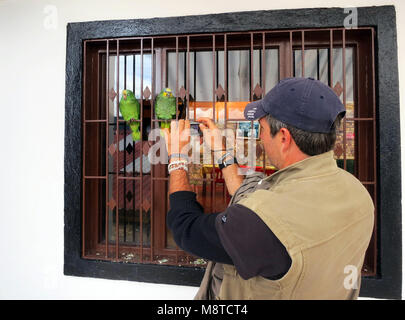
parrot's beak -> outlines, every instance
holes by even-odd
[[[125,89],[123,92],[124,100],[128,99],[127,98],[127,93]]]

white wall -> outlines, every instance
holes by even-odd
[[[118,0],[114,1],[97,0],[79,1],[32,0],[28,1],[10,0],[0,0],[0,102],[1,112],[0,135],[2,139],[0,146],[0,207],[1,212],[0,235],[0,299],[191,299],[196,291],[195,287],[174,286],[63,276],[64,180],[64,110],[66,27],[67,23],[84,21],[176,16],[255,10],[265,10],[310,7],[346,7],[395,4],[397,12],[397,20],[399,56],[405,56],[405,3],[399,0],[386,1],[368,0],[361,1],[331,0],[284,1],[278,2],[263,0],[239,2],[234,0],[174,1],[153,0],[143,1]],[[402,58],[399,62],[400,92],[405,90],[405,62]],[[50,13],[55,9],[57,13],[57,25],[49,24]],[[404,133],[405,116],[401,113],[401,133]],[[402,154],[402,167],[405,171],[405,155]],[[405,105],[404,95],[401,95],[401,106]]]

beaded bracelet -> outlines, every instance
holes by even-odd
[[[171,162],[168,166],[168,172],[169,174],[173,171],[175,170],[182,169],[188,172],[188,166],[187,168],[188,163],[187,161],[181,160],[179,161],[175,161]]]

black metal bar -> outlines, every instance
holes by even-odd
[[[141,89],[140,118],[140,142],[137,144],[140,144],[140,169],[139,167],[140,175],[140,250],[140,262],[143,263],[143,151],[143,112],[143,101],[144,97],[143,80],[144,55],[143,50],[144,40],[145,39],[141,38],[141,44],[140,42],[141,48],[141,79],[140,77],[141,85]]]
[[[84,123],[104,123],[107,121],[104,119],[95,119],[91,120],[83,120]]]
[[[179,89],[179,85],[178,81],[179,75],[179,54],[178,50],[179,46],[178,41],[178,37],[176,37],[176,88],[174,91],[176,95],[176,120],[178,120],[178,114],[179,116],[178,107],[178,103]]]
[[[346,32],[345,34],[346,29],[342,29],[342,67],[343,71],[342,75],[343,79],[343,104],[346,109],[346,56]],[[346,120],[346,116],[343,120],[343,146],[344,152],[343,150],[344,160],[344,170],[347,170],[347,157],[346,153],[347,149],[346,132],[346,124],[347,126]]]
[[[109,40],[107,40],[106,45],[106,98],[105,96],[106,104],[106,115],[107,125],[109,122],[109,98],[108,94],[109,88]],[[110,206],[106,205],[105,222],[105,246],[106,244],[105,253],[105,258],[108,259],[108,254],[109,232],[109,207]],[[109,168],[109,159],[108,155],[109,139],[109,126],[106,125],[106,172]],[[106,204],[110,203],[109,202],[109,177],[106,173],[107,178],[106,181]]]
[[[329,80],[330,84],[329,84],[333,89],[333,30],[330,30],[330,40],[329,57]]]
[[[194,51],[194,98],[195,104],[197,101],[197,68],[197,53],[198,52]],[[194,108],[194,121],[196,121],[196,108]]]
[[[228,57],[227,38],[227,34],[225,34],[224,37],[224,78],[225,86],[224,91],[225,89],[224,98],[224,129],[228,128],[227,127],[228,114],[227,105],[229,88],[228,87]],[[225,185],[224,186],[224,200],[226,199],[226,195],[227,189]],[[216,187],[215,189],[215,196],[216,194]],[[214,165],[213,163],[213,167],[214,169]]]
[[[154,172],[154,166],[151,162],[150,167],[151,186],[150,193],[150,197],[151,201],[150,208],[150,250],[151,254],[150,261],[154,261],[154,194],[153,190],[154,186],[153,180]],[[151,100],[150,104],[151,110],[151,121],[150,126],[152,132],[153,128],[153,119],[154,115],[153,114],[154,110],[155,84],[155,67],[154,58],[155,60],[154,51],[154,40],[152,37],[151,42],[151,73],[152,71],[151,78]]]
[[[227,114],[227,110],[228,90],[228,59],[227,40],[227,34],[225,34],[224,37],[224,92],[224,116],[225,120],[224,122],[226,128]]]
[[[132,239],[135,244],[136,238],[136,209],[135,184],[135,180],[132,184],[132,192],[133,196],[132,207],[132,216],[133,214],[132,223]],[[135,96],[136,89],[135,85],[136,71],[136,54],[133,54],[133,92],[136,100],[136,94]],[[135,157],[136,145],[134,139],[132,142],[133,151],[132,158],[132,167],[133,171],[132,172],[132,176],[135,177]]]
[[[253,37],[253,33],[251,33],[250,36],[250,53],[249,55],[250,59],[249,63],[250,67],[249,73],[250,73],[249,77],[250,81],[250,101],[253,101],[254,78],[253,75],[254,70],[253,69],[253,63],[254,59],[253,54],[253,43],[254,39]]]
[[[85,204],[85,190],[86,160],[86,123],[84,120],[83,127],[83,149],[82,172],[82,216],[82,257],[85,256],[85,240],[86,236],[85,235],[86,223],[85,219],[86,215]],[[87,62],[86,56],[87,44],[85,41],[83,45],[84,46],[83,53],[83,87],[85,88],[86,78],[86,60]],[[86,90],[84,88],[83,93],[82,107],[83,111],[83,119],[86,120]]]
[[[124,188],[123,192],[124,198],[123,196],[124,202],[124,220],[123,241],[126,242],[126,231],[127,218],[126,197],[126,184],[124,181],[123,190]],[[124,172],[124,176],[126,176],[126,148],[127,126],[125,123],[124,128],[124,151],[123,149],[124,157],[124,168],[123,166]],[[124,90],[126,90],[127,82],[127,74],[126,76],[127,70],[127,57],[128,56],[124,55]],[[117,100],[119,96],[119,91],[118,93]]]
[[[262,65],[261,67],[262,71],[260,79],[261,79],[262,85],[262,97],[263,99],[266,93],[266,45],[266,35],[264,31],[262,34]],[[266,173],[266,152],[265,152],[263,144],[261,144],[262,148],[263,160],[263,172]]]
[[[292,31],[290,31],[289,34],[289,38],[290,56],[290,75],[292,78],[295,74],[295,59],[294,55],[293,46]]]
[[[186,62],[187,60],[186,71],[186,96],[187,94],[185,109],[186,107],[186,119],[189,120],[190,118],[190,36],[187,36],[187,57]]]
[[[305,39],[305,34],[303,30],[301,32],[301,46],[302,44],[301,51],[302,52],[301,55],[302,73],[302,77],[305,77],[305,42],[304,37]]]
[[[117,162],[116,171],[116,220],[115,243],[115,251],[116,249],[115,259],[118,260],[119,256],[119,183],[118,178],[120,169],[119,166],[119,121],[118,123],[119,117],[119,41],[117,38],[116,43],[117,43],[116,60],[117,60],[116,65],[117,70],[116,71],[117,79],[116,83],[117,87],[116,104],[116,144],[117,148],[116,153],[116,164]]]
[[[190,45],[190,36],[187,36],[187,58],[186,77],[186,93],[187,97],[186,102],[186,119],[189,119],[189,113],[190,87]]]
[[[213,35],[212,42],[212,48],[213,62],[213,66],[212,70],[213,72],[213,86],[212,84],[213,92],[213,102],[212,100],[213,105],[213,109],[212,118],[215,123],[216,119],[215,113],[216,95],[216,86],[218,86],[218,82],[217,61],[217,55],[215,45],[215,35]]]
[[[379,211],[378,208],[378,203],[377,190],[378,186],[376,180],[377,180],[377,167],[376,163],[377,159],[377,131],[376,106],[376,102],[375,73],[375,31],[373,27],[371,30],[371,59],[372,81],[372,98],[373,120],[373,179],[376,183],[373,187],[373,200],[375,209],[374,214],[374,228],[372,238],[373,240],[372,245],[377,249],[377,225],[378,217],[377,215]],[[375,253],[373,257],[373,272],[376,273],[377,269],[377,254]]]

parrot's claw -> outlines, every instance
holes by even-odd
[[[130,125],[131,124],[132,124],[136,122],[137,121],[133,118],[132,118],[128,121]]]

